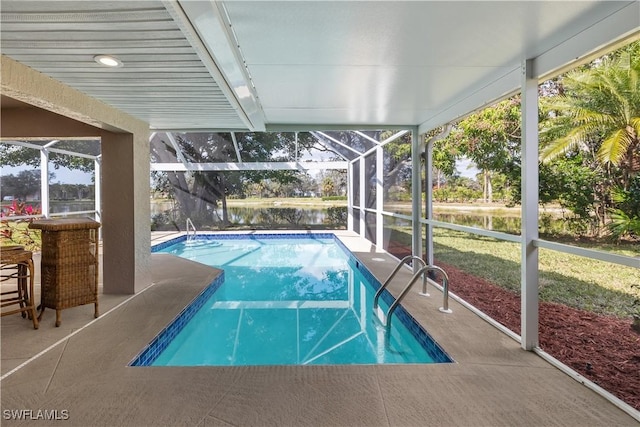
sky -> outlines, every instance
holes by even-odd
[[[475,179],[479,171],[471,161],[471,160],[465,158],[460,160],[456,161],[456,169],[462,177],[470,178],[471,179]]]

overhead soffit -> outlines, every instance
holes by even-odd
[[[328,127],[419,126],[426,131],[519,89],[523,59],[540,58],[538,75],[549,73],[576,59],[583,59],[612,41],[626,37],[640,28],[640,9],[637,1],[502,1],[498,2],[366,1],[228,1],[224,2],[187,0],[107,2],[51,1],[2,1],[2,53],[149,123],[153,129],[166,130],[224,129],[255,130],[294,127],[317,129]],[[103,69],[93,62],[93,55],[101,53],[116,54],[126,65],[121,69]]]
[[[60,81],[84,93],[149,123],[152,128],[177,128],[218,127],[236,129],[247,129],[248,125],[233,104],[234,100],[214,78],[183,30],[160,1],[118,1],[114,2],[80,1],[2,1],[1,53]],[[121,68],[106,68],[97,64],[92,58],[98,54],[116,55],[125,65]]]
[[[434,121],[446,111],[448,119],[500,97],[517,90],[521,83],[521,64],[524,59],[538,57],[555,49],[628,6],[631,2],[528,1],[486,2],[482,1],[344,2],[255,2],[229,1],[224,4],[265,113],[267,123],[399,124],[418,125]],[[631,27],[640,27],[640,10],[636,7],[628,11],[631,15]],[[583,55],[603,45],[594,38],[592,46],[581,46]],[[630,29],[618,28],[618,36]],[[564,58],[566,63],[578,56]]]

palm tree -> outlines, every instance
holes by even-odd
[[[549,117],[541,135],[551,141],[541,150],[541,160],[546,162],[565,154],[578,150],[591,152],[602,166],[615,166],[621,169],[623,186],[629,182],[629,178],[640,171],[640,59],[636,58],[632,61],[630,54],[624,54],[616,58],[604,60],[590,68],[576,70],[567,74],[562,80],[563,94],[543,99],[547,101],[543,106],[549,109]]]
[[[542,139],[548,141],[541,151],[540,159],[544,162],[579,151],[587,153],[589,167],[604,174],[605,178],[596,189],[601,206],[597,213],[603,224],[605,211],[609,213],[611,221],[607,225],[612,234],[618,238],[623,235],[640,236],[640,205],[628,202],[637,199],[640,167],[640,43],[634,43],[623,52],[601,60],[590,67],[579,69],[569,73],[563,78],[559,95],[543,98],[541,111],[547,118],[541,133]]]

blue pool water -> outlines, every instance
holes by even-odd
[[[213,283],[161,333],[131,364],[135,366],[212,366],[419,363],[450,362],[451,360],[417,323],[401,307],[393,314],[390,335],[376,318],[372,310],[374,293],[379,284],[332,234],[315,235],[301,234],[297,235],[208,235],[189,242],[185,240],[158,248],[153,251],[170,253],[225,270],[224,276]],[[385,310],[392,298],[387,294],[381,305]]]

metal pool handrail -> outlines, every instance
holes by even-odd
[[[187,218],[186,221],[186,227],[187,241],[189,241],[196,237],[197,231],[193,223],[190,218]],[[189,233],[190,227],[193,231],[193,235],[191,237]]]
[[[425,265],[416,272],[395,301],[392,304],[382,320],[388,331],[389,330],[390,324],[390,318],[397,307],[408,292],[417,279],[422,275],[424,280],[424,274],[429,271],[439,271],[442,276],[443,300],[443,307],[439,307],[439,311],[450,314],[452,311],[448,306],[448,287],[449,281],[448,276],[442,268],[434,265]],[[398,265],[381,288],[379,289],[374,298],[374,310],[377,314],[379,296],[399,269],[410,256],[404,258]],[[424,285],[422,294],[426,296],[426,285]],[[424,263],[421,259],[416,257],[416,258],[421,260]]]
[[[395,276],[402,266],[410,260],[415,260],[422,264],[422,268],[426,267],[425,261],[421,258],[415,255],[409,255],[402,258],[396,267],[386,280],[381,286],[376,293],[374,297],[373,308],[375,311],[378,307],[378,301],[380,296],[385,289],[391,281]],[[423,293],[426,294],[426,278],[423,277]]]

